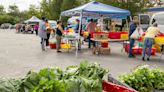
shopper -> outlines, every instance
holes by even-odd
[[[60,50],[61,47],[60,46],[63,33],[62,22],[61,21],[57,21],[56,35],[56,41],[57,49],[57,53],[58,53],[62,52]]]
[[[148,28],[145,35],[144,41],[144,45],[142,55],[142,60],[145,61],[146,48],[147,50],[148,48],[148,55],[147,60],[149,61],[150,60],[152,45],[153,45],[155,36],[159,33],[160,33],[160,29],[158,28],[158,24],[156,23],[154,23],[153,26]]]
[[[88,24],[87,23],[86,29],[89,33],[89,34],[88,38],[89,42],[88,48],[91,48],[91,43],[93,43],[94,48],[95,46],[95,42],[91,40],[91,35],[94,31],[95,32],[97,26],[96,23],[93,22],[93,20],[92,18]]]
[[[49,40],[52,28],[51,30],[51,28],[48,22],[48,20],[46,20],[46,24],[47,36],[46,42],[46,46],[49,46]]]
[[[39,23],[37,23],[34,28],[35,28],[35,32],[37,36],[38,34]]]
[[[42,17],[42,20],[39,25],[39,29],[37,30],[39,30],[38,34],[41,39],[41,47],[44,52],[45,50],[45,41],[47,38],[46,26],[45,21],[45,17]]]
[[[130,24],[129,35],[130,45],[129,52],[129,56],[128,57],[130,58],[134,58],[135,57],[132,52],[132,48],[134,47],[135,39],[131,38],[130,38],[133,33],[136,29],[139,23],[139,21],[138,16],[134,16],[132,22]]]

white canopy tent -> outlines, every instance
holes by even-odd
[[[31,18],[23,22],[28,23],[34,23],[42,21],[41,20],[35,16],[32,16]]]

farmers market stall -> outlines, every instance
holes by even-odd
[[[41,20],[35,16],[32,16],[31,18],[23,22],[30,24],[28,23],[39,23]]]
[[[71,9],[66,11],[63,11],[61,14],[61,16],[70,16],[68,17],[75,16],[80,16],[80,25],[83,24],[82,23],[82,21],[81,21],[83,17],[98,18],[127,18],[127,16],[130,16],[130,11],[126,10],[111,6],[107,5],[97,2],[93,1],[93,2],[88,3],[84,5],[80,6],[76,8]],[[80,27],[79,25],[79,39],[78,43],[80,43],[80,32],[81,26]],[[91,40],[95,40],[94,38]],[[78,52],[78,50],[75,51]]]

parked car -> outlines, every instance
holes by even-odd
[[[157,12],[159,13],[155,13],[151,15],[145,14],[141,14],[139,15],[140,23],[141,27],[145,30],[155,22],[157,23],[159,28],[160,28],[160,31],[164,33],[164,12]]]
[[[0,25],[2,26],[0,28],[4,29],[8,29],[13,25],[9,23],[4,23]]]

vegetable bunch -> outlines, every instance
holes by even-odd
[[[29,72],[26,77],[21,80],[21,84],[19,86],[18,92],[102,92],[102,80],[103,76],[108,72],[105,69],[101,68],[99,64],[95,63],[90,63],[86,61],[82,62],[81,62],[80,66],[70,66],[65,69],[66,70],[62,70],[59,68],[46,68],[39,71],[38,73],[34,72]]]
[[[120,76],[120,80],[133,88],[139,91],[140,92],[149,92],[153,90],[163,90],[164,88],[164,70],[163,70],[159,68],[151,68],[151,67],[147,65],[142,65],[144,66],[139,66],[131,72],[131,73]]]

